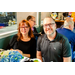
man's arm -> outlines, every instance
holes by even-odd
[[[37,58],[41,60],[43,62],[42,58],[41,51],[37,51]]]
[[[63,57],[63,62],[71,62],[71,56],[69,57]]]
[[[71,56],[72,52],[71,54],[71,45],[66,37],[65,36],[65,40],[63,42],[63,62],[71,62],[72,61]]]

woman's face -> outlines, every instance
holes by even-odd
[[[25,23],[21,23],[20,27],[20,31],[22,35],[28,35],[29,30],[29,26]]]

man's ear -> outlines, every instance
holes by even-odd
[[[69,25],[69,28],[71,28],[71,25]]]
[[[72,30],[72,26],[70,25],[69,24],[69,29]]]
[[[29,22],[31,21],[30,19]]]

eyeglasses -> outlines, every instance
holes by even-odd
[[[24,26],[26,27],[20,27],[21,29],[28,28],[30,27],[28,26]]]
[[[35,23],[37,22],[33,20],[30,21],[33,21]]]
[[[43,25],[44,27],[48,27],[49,26],[50,27],[51,25],[51,27],[56,23],[51,23]]]

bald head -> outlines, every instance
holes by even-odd
[[[67,17],[64,23],[64,27],[71,25],[74,25],[74,21],[69,17]]]
[[[67,17],[64,23],[64,28],[66,28],[72,31],[73,31],[74,25],[74,21],[69,17]]]
[[[46,23],[51,22],[55,23],[54,19],[51,17],[46,17],[45,19],[44,17],[43,23],[44,25],[47,20],[48,22]]]

